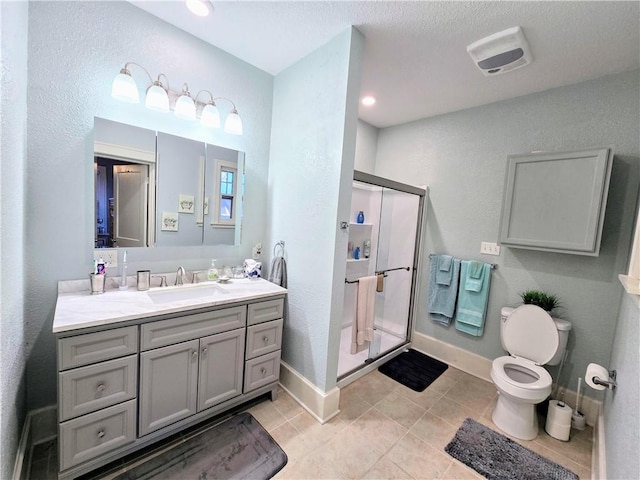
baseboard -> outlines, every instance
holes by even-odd
[[[418,332],[414,332],[412,338],[412,348],[420,351],[447,364],[481,379],[491,382],[490,372],[491,373],[492,360]],[[597,423],[600,409],[602,402],[583,395],[581,398],[581,411],[585,416],[588,425],[593,426]],[[564,389],[563,399],[571,408],[575,408],[576,402],[576,392],[571,390]]]
[[[26,479],[29,472],[30,453],[33,446],[51,439],[57,436],[57,407],[54,405],[30,411],[26,416],[23,426],[20,440],[16,456],[12,480],[21,480]]]
[[[324,424],[340,412],[339,407],[340,390],[337,386],[328,392],[323,392],[316,386],[302,375],[286,363],[281,360],[280,376],[279,380],[281,387],[299,403],[304,408],[321,423]]]
[[[592,453],[591,476],[592,480],[603,480],[607,478],[606,461],[605,432],[604,408],[600,404],[597,421],[594,428]]]
[[[422,352],[447,364],[481,379],[491,382],[490,376],[492,361],[484,357],[478,355],[471,352],[418,332],[414,332],[412,336],[412,348]]]

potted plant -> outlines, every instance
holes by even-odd
[[[527,290],[519,294],[524,304],[532,304],[538,306],[550,314],[553,310],[559,306],[559,300],[557,296],[552,294],[548,294],[537,290]]]

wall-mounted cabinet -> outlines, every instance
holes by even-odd
[[[546,152],[516,155],[509,155],[508,160],[500,229],[500,244],[510,247],[593,256],[599,255],[600,244],[613,157],[612,150],[607,147],[587,150],[550,153]]]

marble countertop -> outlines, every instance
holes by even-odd
[[[227,283],[205,282],[169,287],[157,287],[144,291],[139,291],[134,287],[126,290],[110,289],[100,295],[91,295],[88,288],[88,281],[81,284],[77,281],[66,282],[67,286],[60,282],[52,329],[53,333],[60,333],[92,327],[116,324],[120,322],[174,313],[185,313],[191,310],[267,298],[286,294],[288,290],[263,279],[232,279]],[[212,295],[199,298],[178,299],[182,293],[190,289],[216,290]],[[152,300],[152,295],[163,295],[162,303]],[[74,282],[78,285],[87,285],[84,289],[68,288]]]

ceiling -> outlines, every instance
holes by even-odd
[[[378,102],[372,107],[360,106],[359,117],[374,126],[381,128],[524,95],[615,73],[640,68],[640,2],[592,1],[472,1],[243,1],[213,2],[214,13],[205,18],[196,17],[188,11],[181,0],[166,1],[130,1],[136,6],[273,75],[277,74],[352,25],[358,28],[366,38],[361,94],[375,96]],[[466,51],[466,46],[486,36],[514,26],[521,26],[530,46],[534,63],[515,71],[493,77],[485,77],[476,67]]]

